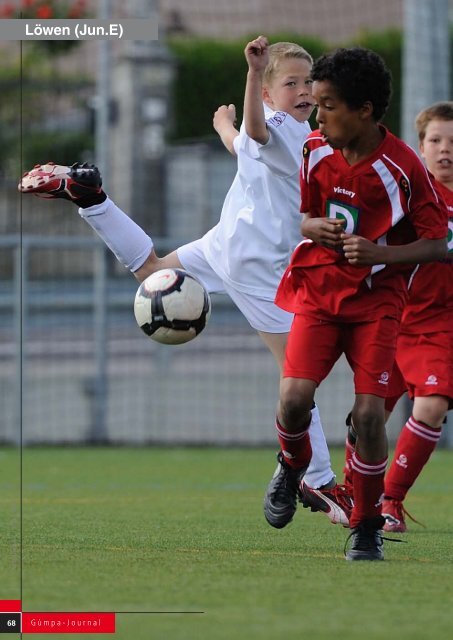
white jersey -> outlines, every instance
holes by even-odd
[[[302,147],[306,137],[311,131],[308,122],[299,122],[287,113],[270,111],[267,107],[265,113],[270,138],[265,145],[258,144],[248,136],[243,122],[239,134],[234,141],[234,147],[237,155],[238,171],[226,196],[218,224],[202,237],[203,248],[207,261],[221,279],[239,291],[273,301],[279,283],[293,250],[301,240],[300,190],[299,177]]]

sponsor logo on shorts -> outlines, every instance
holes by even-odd
[[[408,462],[407,458],[404,454],[400,454],[396,461],[396,464],[405,469],[407,469],[407,462]]]
[[[431,375],[430,374],[425,382],[425,385],[435,386],[438,385],[438,380],[436,376],[432,374]]]
[[[378,381],[379,383],[384,385],[388,385],[389,379],[389,374],[387,371],[383,371],[385,372],[382,372]]]

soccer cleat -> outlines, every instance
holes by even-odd
[[[300,491],[300,501],[305,508],[311,508],[312,512],[320,511],[325,513],[333,524],[340,524],[345,527],[349,527],[349,519],[353,506],[353,500],[345,485],[337,484],[335,487],[327,489],[312,489],[302,480]]]
[[[385,497],[382,504],[382,514],[386,521],[383,528],[384,532],[392,532],[403,533],[407,531],[407,526],[405,520],[405,516],[420,526],[425,527],[425,525],[411,516],[405,508],[402,501]]]
[[[272,479],[267,488],[264,501],[264,514],[267,521],[271,526],[279,529],[284,527],[292,520],[297,508],[297,498],[300,497],[300,485],[307,467],[300,469],[293,469],[285,460],[281,450],[277,455],[278,464]]]
[[[102,189],[102,181],[99,170],[95,165],[86,163],[74,163],[71,167],[59,165],[51,162],[43,165],[36,165],[31,171],[24,173],[17,189],[23,193],[31,193],[44,198],[61,198],[69,200],[81,206],[89,206],[105,200],[105,195]]]
[[[382,505],[382,514],[385,519],[385,523],[383,529],[388,532],[397,532],[402,533],[406,532],[407,528],[405,521],[405,510],[401,501],[390,499],[384,499]]]
[[[346,541],[345,548],[345,553],[346,560],[352,561],[367,560],[365,561],[384,560],[383,547],[383,539],[382,530],[385,520],[381,515],[377,517],[361,522],[357,527],[353,528]],[[346,549],[349,540],[351,540],[351,544],[348,552]]]

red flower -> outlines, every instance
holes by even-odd
[[[3,4],[0,8],[0,16],[3,18],[7,18],[11,17],[14,13],[15,11],[15,7],[12,3],[8,2]]]
[[[52,7],[48,5],[43,5],[39,7],[38,7],[36,11],[36,17],[42,19],[48,19],[52,18],[54,14],[53,11]]]
[[[87,8],[87,0],[16,0],[16,2],[0,0],[0,17],[5,18],[24,18],[28,19],[33,18],[43,19],[60,18],[71,18],[75,19],[84,17],[88,17]]]

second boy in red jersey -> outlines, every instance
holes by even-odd
[[[407,391],[413,403],[411,415],[402,429],[397,442],[393,459],[385,478],[382,514],[386,519],[383,531],[406,532],[405,514],[410,517],[403,504],[408,492],[422,471],[440,439],[443,420],[447,411],[453,404],[453,102],[444,101],[433,104],[420,112],[415,123],[419,139],[419,149],[428,169],[436,179],[435,186],[446,203],[449,217],[448,255],[445,259],[421,265],[412,280],[408,302],[403,313],[397,344],[396,361],[390,380],[385,406],[387,418],[401,396]],[[351,491],[351,461],[355,440],[354,427],[348,415],[348,434],[346,444],[345,482]]]
[[[397,363],[403,377],[392,374],[386,409],[391,412],[397,400],[407,387],[409,395],[414,401],[412,414],[399,435],[393,460],[385,479],[385,493],[382,511],[386,521],[384,531],[406,532],[404,501],[406,495],[428,461],[440,438],[443,419],[448,409],[453,407],[453,102],[439,102],[421,111],[416,120],[420,151],[428,169],[436,179],[436,186],[446,203],[449,215],[448,258],[421,266],[414,278],[411,289],[409,302],[405,309],[397,345]]]
[[[309,440],[306,436],[311,420],[310,412],[316,388],[328,374],[341,354],[345,353],[353,371],[356,397],[352,414],[357,434],[356,449],[352,458],[354,505],[350,520],[352,543],[346,556],[348,560],[383,560],[381,530],[384,523],[381,513],[384,474],[387,462],[384,405],[389,377],[394,363],[397,335],[411,276],[417,263],[440,259],[446,255],[447,217],[445,206],[439,200],[425,169],[413,151],[379,124],[387,108],[391,91],[390,75],[381,58],[369,50],[353,48],[338,50],[317,60],[313,68],[313,95],[317,102],[319,130],[310,134],[305,144],[301,177],[303,222],[302,231],[306,238],[295,251],[278,290],[276,301],[282,308],[295,313],[287,347],[278,412],[278,436],[283,454],[301,482],[311,455]],[[273,479],[268,486],[268,494],[272,492]]]

